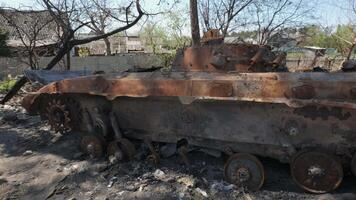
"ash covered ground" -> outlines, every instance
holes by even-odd
[[[37,117],[28,116],[25,111],[19,104],[22,96],[18,96],[7,105],[0,105],[0,199],[133,199],[239,199],[245,200],[264,199],[314,199],[319,200],[340,199],[351,200],[356,199],[356,177],[346,176],[341,188],[332,194],[316,195],[305,193],[296,186],[289,175],[289,166],[270,159],[262,159],[267,175],[265,184],[261,191],[251,192],[238,188],[223,181],[223,168],[226,157],[217,158],[201,152],[193,152],[189,154],[191,166],[185,166],[177,155],[161,159],[161,163],[157,167],[145,159],[146,151],[137,143],[138,154],[136,159],[129,163],[110,163],[107,159],[97,160],[92,160],[81,152],[79,145],[80,137],[78,133],[63,136],[55,133]]]

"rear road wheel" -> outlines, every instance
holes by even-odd
[[[337,159],[332,156],[325,153],[310,151],[306,151],[297,154],[293,160],[291,164],[291,174],[293,179],[299,187],[309,192],[318,194],[330,192],[338,188],[343,180],[343,169],[341,163]]]

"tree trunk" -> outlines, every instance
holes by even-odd
[[[35,69],[35,67],[33,63],[33,59],[32,54],[33,53],[29,52],[29,64],[31,69]]]
[[[11,89],[1,101],[0,103],[3,104],[4,104],[8,101],[14,96],[16,95],[19,90],[20,90],[22,86],[26,84],[28,80],[25,76],[24,76],[20,78]]]
[[[105,38],[102,40],[104,40],[106,47],[106,55],[110,56],[112,54],[111,49],[111,44],[109,38]]]
[[[71,68],[71,59],[70,52],[66,54],[66,70],[68,70],[68,72]]]
[[[105,38],[120,32],[128,29],[134,26],[145,14],[141,9],[139,2],[139,0],[137,0],[136,6],[139,14],[136,19],[129,23],[124,27],[120,27],[110,32],[105,34],[92,37],[78,40],[74,38],[74,34],[78,29],[82,27],[82,25],[75,30],[70,29],[70,26],[66,27],[69,29],[63,28],[69,32],[65,33],[61,45],[57,54],[43,70],[49,70],[53,68],[67,53],[69,53],[72,48],[77,45],[84,44]],[[17,93],[21,88],[24,85],[28,82],[28,79],[24,76],[19,79],[11,89],[6,95],[0,102],[0,104],[4,104],[17,94]],[[52,12],[52,15],[56,15],[52,9],[51,11],[51,6],[48,2],[44,1],[49,11]],[[60,18],[61,14],[60,17],[54,16]],[[69,24],[71,23],[66,23]]]
[[[190,0],[190,12],[191,26],[192,42],[193,46],[199,46],[200,44],[200,35],[199,20],[198,15],[197,0]]]

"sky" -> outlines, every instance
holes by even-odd
[[[311,0],[309,1],[316,2],[315,14],[317,18],[317,20],[315,21],[311,21],[311,23],[319,24],[323,26],[335,26],[338,24],[345,24],[350,22],[349,18],[350,12],[340,7],[347,7],[349,4],[349,0]],[[35,4],[36,0],[0,0],[0,6],[4,5],[12,7],[26,6],[30,6]],[[183,4],[187,5],[189,1],[190,0],[182,0]],[[145,2],[152,2],[149,0]],[[169,2],[171,0],[165,0]]]
[[[350,21],[349,16],[351,15],[350,11],[345,9],[349,7],[350,5],[349,0],[310,0],[313,1],[317,1],[318,3],[317,2],[316,14],[322,18],[318,19],[321,21],[319,22],[324,26],[334,26],[338,24],[342,24],[349,23]]]

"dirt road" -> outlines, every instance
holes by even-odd
[[[145,199],[241,199],[245,200],[264,199],[313,199],[320,200],[339,199],[352,200],[356,199],[356,178],[348,176],[339,190],[332,194],[322,195],[314,195],[305,193],[296,187],[289,175],[289,166],[281,164],[276,161],[268,159],[262,159],[266,169],[267,177],[266,182],[262,190],[254,193],[248,192],[227,183],[222,180],[224,157],[216,158],[200,152],[193,152],[189,156],[192,163],[191,167],[186,167],[178,156],[162,159],[160,164],[156,166],[145,160],[146,151],[137,143],[138,153],[136,160],[130,163],[111,163],[106,160],[91,160],[79,150],[79,137],[78,133],[62,136],[51,131],[47,125],[41,122],[39,118],[28,116],[18,103],[20,97],[9,105],[0,106],[0,199]]]

